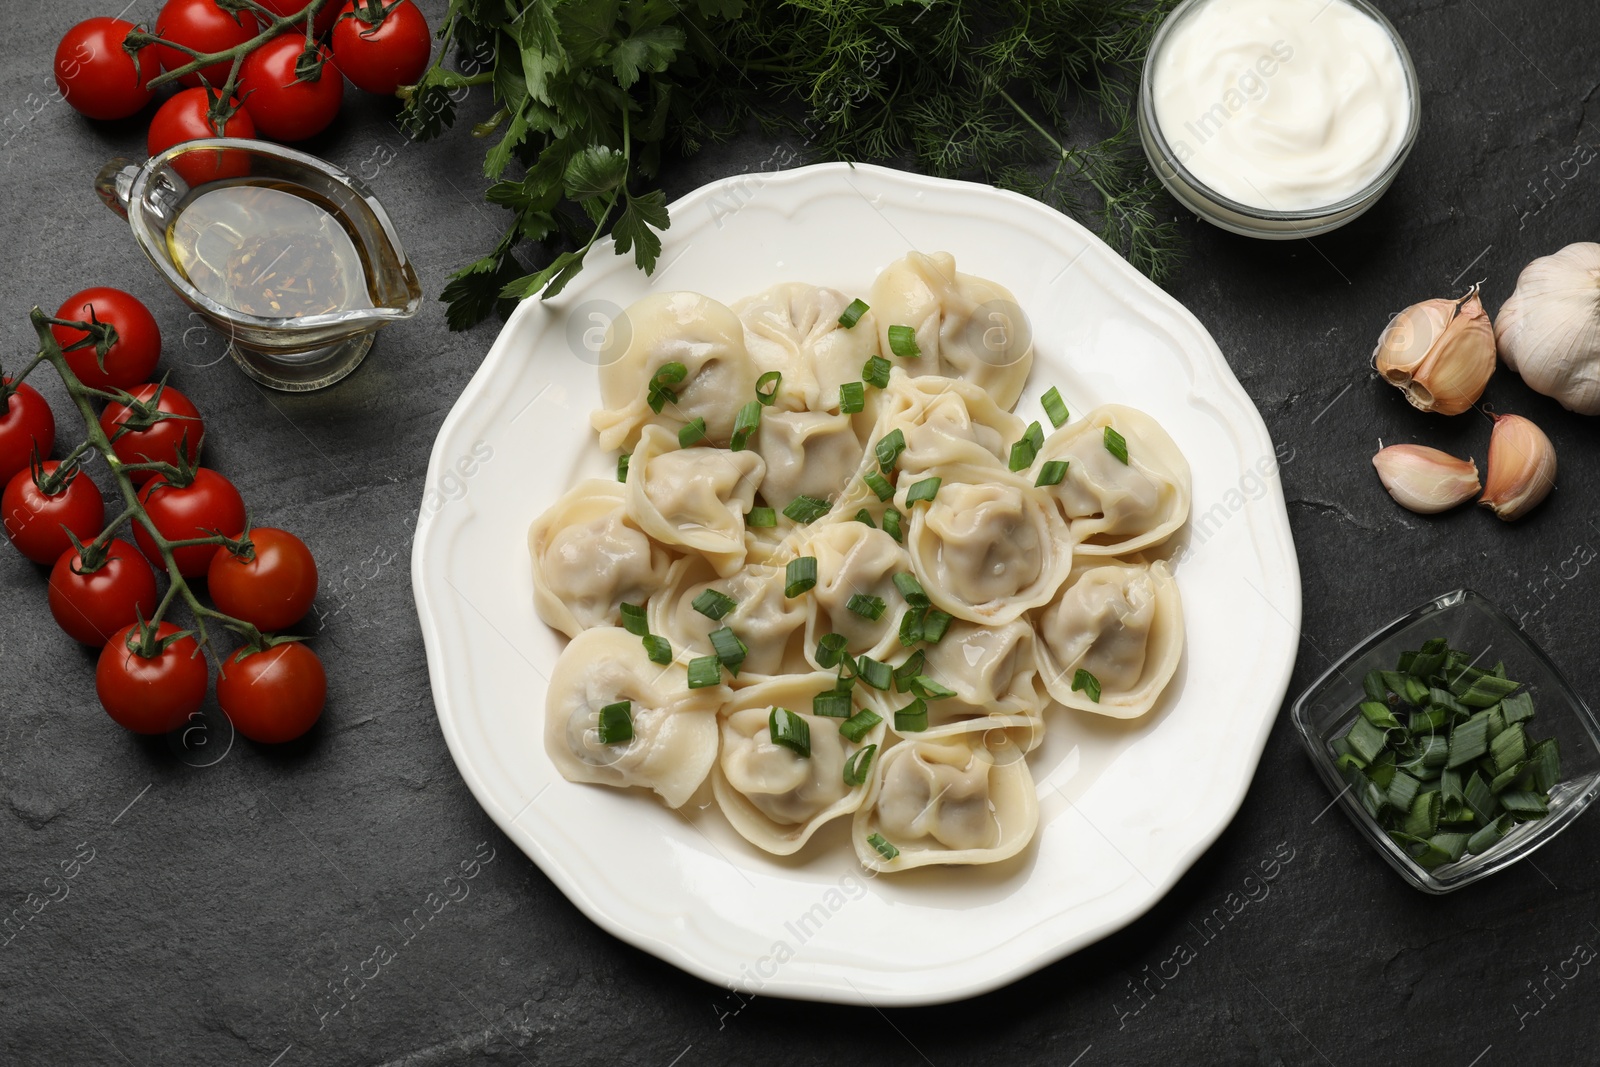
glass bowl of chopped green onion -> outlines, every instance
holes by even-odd
[[[1506,614],[1471,589],[1440,596],[1385,626],[1344,655],[1297,699],[1291,713],[1311,759],[1341,806],[1387,861],[1418,889],[1435,894],[1453,891],[1519,861],[1559,833],[1600,795],[1600,723],[1554,664]]]

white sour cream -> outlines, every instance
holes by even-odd
[[[1199,181],[1220,195],[1259,210],[1291,211],[1330,206],[1355,195],[1380,176],[1407,141],[1411,102],[1405,65],[1387,27],[1344,0],[1201,0],[1170,29],[1151,65],[1151,92],[1156,122],[1176,159]]]

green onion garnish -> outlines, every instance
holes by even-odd
[[[881,619],[886,609],[886,602],[881,598],[876,596],[861,594],[854,594],[848,600],[846,606],[849,611],[872,621],[877,621]]]
[[[1098,703],[1102,694],[1101,686],[1097,678],[1090,672],[1081,668],[1076,670],[1071,686],[1072,691],[1083,691],[1091,701]]]
[[[898,543],[903,543],[902,514],[896,509],[890,506],[885,512],[880,521],[883,530],[887,533]]]
[[[669,641],[665,638],[658,635],[646,634],[641,637],[647,656],[650,661],[660,665],[665,665],[671,663],[673,659],[673,652]]]
[[[1068,421],[1069,416],[1067,407],[1061,397],[1058,389],[1053,386],[1041,396],[1041,403],[1054,428],[1059,428]]]
[[[874,757],[877,750],[877,745],[870,744],[851,755],[844,765],[843,770],[843,779],[846,785],[855,788],[865,783]]]
[[[869,470],[863,477],[864,482],[873,492],[880,501],[888,501],[894,494],[894,487],[882,474],[874,470]]]
[[[925,672],[925,653],[921,650],[916,650],[901,665],[895,668],[893,673],[895,690],[902,693],[909,692],[912,680]]]
[[[1012,446],[1009,462],[1009,469],[1013,471],[1024,470],[1032,465],[1044,441],[1041,425],[1036,420],[1028,426],[1022,438]]]
[[[1103,438],[1105,449],[1126,466],[1129,462],[1127,447],[1125,438],[1112,427],[1108,426],[1104,428]]]
[[[901,616],[898,628],[898,634],[901,646],[909,648],[924,640],[924,629],[929,608],[926,603],[915,603],[910,605]]]
[[[841,736],[852,743],[859,743],[869,732],[883,721],[882,717],[869,709],[863,709],[838,726],[838,731]]]
[[[845,651],[848,643],[846,636],[836,633],[830,633],[822,636],[818,641],[815,657],[818,665],[824,669],[831,669],[839,665],[842,659],[846,658]]]
[[[815,557],[806,556],[789,561],[786,567],[786,578],[785,597],[792,598],[799,596],[813,588],[817,580],[817,561]]]
[[[737,600],[715,589],[707,588],[695,597],[691,605],[695,611],[714,621],[719,621],[737,607]]]
[[[909,603],[927,603],[928,599],[925,589],[915,575],[909,572],[899,572],[893,575],[892,581],[896,588]]]
[[[942,481],[940,477],[935,476],[922,480],[911,485],[907,491],[906,502],[909,508],[920,502],[932,502],[936,497]]]
[[[624,603],[620,605],[621,626],[629,633],[635,636],[644,636],[649,634],[649,627],[645,607],[629,603]]]
[[[887,861],[892,861],[900,854],[897,848],[878,833],[872,833],[867,838],[867,843],[872,847]]]
[[[802,758],[809,758],[811,753],[809,727],[804,718],[785,708],[773,707],[769,714],[769,735],[772,743],[789,749]]]
[[[775,401],[781,387],[783,377],[781,372],[770,371],[762,374],[757,378],[755,385],[755,392],[756,398],[762,406],[771,406]]]
[[[777,514],[774,508],[768,507],[753,507],[751,512],[746,515],[745,520],[747,528],[772,528],[777,526]]]
[[[854,327],[870,306],[861,299],[856,298],[846,307],[837,320],[839,325],[848,329]]]
[[[955,691],[945,686],[925,673],[914,678],[910,684],[913,692],[920,697],[927,699],[943,699],[955,696]]]
[[[896,357],[905,358],[914,358],[920,356],[921,352],[916,340],[914,327],[906,325],[890,325],[887,330],[887,337],[891,351]]]
[[[1046,487],[1061,484],[1069,468],[1069,462],[1061,460],[1050,460],[1042,464],[1035,483],[1037,487]]]
[[[928,714],[926,704],[922,698],[916,697],[910,704],[894,712],[894,727],[897,733],[922,732],[928,728]]]
[[[723,627],[711,632],[708,636],[718,660],[734,677],[738,676],[739,670],[748,653],[748,648],[729,627]]]
[[[759,401],[753,400],[742,406],[737,414],[733,427],[730,444],[730,450],[736,452],[745,450],[751,436],[760,426],[762,406]]]
[[[876,525],[868,509],[862,508],[855,515],[853,521],[862,523],[872,528],[876,528]]]
[[[856,661],[858,675],[863,682],[875,689],[882,691],[890,690],[892,683],[892,669],[888,664],[863,655],[858,657]]]
[[[598,740],[603,746],[632,740],[634,734],[631,716],[631,701],[624,700],[601,707],[596,725]]]
[[[952,620],[952,615],[938,609],[930,608],[923,622],[923,640],[932,644],[937,644],[944,636]]]
[[[617,481],[621,483],[626,483],[631,454],[624,453],[619,456],[617,463]]]
[[[705,440],[707,433],[706,423],[703,417],[697,416],[678,430],[678,438],[680,447],[686,448]]]
[[[785,516],[801,524],[810,524],[831,511],[831,503],[804,494],[793,500],[782,512]]]
[[[687,368],[683,363],[674,361],[663,364],[656,372],[648,385],[647,400],[653,412],[659,414],[667,403],[677,400],[676,392],[670,386],[683,382],[687,376]]]
[[[1452,731],[1449,738],[1449,752],[1448,767],[1455,768],[1462,766],[1484,755],[1488,750],[1488,736],[1489,720],[1487,714],[1481,713],[1457,725]]]
[[[852,715],[852,701],[850,692],[836,689],[829,689],[814,694],[812,712],[814,716],[847,719]]]
[[[861,381],[841,383],[839,389],[841,412],[847,414],[861,413],[864,409],[865,403],[865,386]]]
[[[893,469],[897,460],[906,447],[906,443],[902,429],[896,428],[878,440],[873,449],[881,469],[885,475],[889,474]]]
[[[862,379],[866,384],[870,384],[880,389],[886,388],[889,383],[892,366],[889,361],[880,356],[874,355],[867,360],[862,369]]]
[[[688,665],[688,688],[693,689],[717,686],[721,681],[721,664],[716,655],[692,658]]]

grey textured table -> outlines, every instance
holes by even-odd
[[[7,1064],[591,1064],[1050,1063],[1492,1064],[1592,1062],[1600,913],[1600,817],[1586,817],[1532,861],[1443,899],[1408,889],[1336,813],[1280,715],[1241,814],[1169,896],[1126,930],[1008,988],[956,1007],[893,1011],[733,998],[613,939],[585,920],[482,814],[454,769],[434,716],[407,568],[432,436],[494,337],[496,323],[452,335],[435,297],[449,272],[492,242],[503,220],[481,201],[480,146],[460,127],[439,142],[411,146],[392,128],[389,102],[355,97],[311,150],[366,176],[390,208],[431,299],[417,321],[385,333],[367,364],[338,388],[305,397],[270,394],[248,382],[160,284],[88,183],[108,156],[141,154],[145,117],[97,127],[47,99],[53,45],[69,23],[119,7],[71,0],[41,7],[11,4],[0,59],[5,216],[0,360],[13,367],[33,344],[25,313],[94,283],[125,287],[150,303],[166,336],[165,365],[210,419],[209,458],[238,484],[260,519],[301,532],[322,564],[316,643],[330,670],[330,710],[309,740],[280,752],[228,741],[215,710],[188,746],[136,739],[110,725],[93,698],[92,657],[55,630],[44,605],[43,572],[9,549],[0,553],[0,899],[18,932],[0,937],[0,1061]],[[1429,520],[1401,512],[1379,488],[1367,462],[1380,441],[1421,440],[1484,458],[1488,420],[1424,417],[1370,373],[1367,353],[1390,312],[1481,278],[1493,312],[1528,259],[1600,234],[1595,11],[1582,0],[1406,2],[1384,4],[1411,46],[1425,91],[1423,135],[1396,186],[1368,217],[1315,243],[1257,244],[1189,221],[1192,263],[1170,288],[1209,327],[1283,448],[1282,478],[1304,573],[1305,619],[1291,695],[1376,624],[1436,592],[1469,584],[1519,614],[1591,701],[1599,696],[1595,572],[1597,457],[1594,427],[1500,372],[1485,400],[1539,421],[1561,452],[1560,491],[1526,522],[1506,527],[1476,508]],[[749,137],[670,168],[669,194],[760,164],[774,145]],[[128,17],[153,18],[157,0],[136,0]]]

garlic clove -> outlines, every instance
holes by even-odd
[[[1463,460],[1434,448],[1411,444],[1399,444],[1381,449],[1372,460],[1381,482],[1396,502],[1415,512],[1426,514],[1442,512],[1463,503],[1478,493],[1480,488],[1479,476],[1475,463],[1470,459]]]
[[[1410,403],[1421,410],[1453,415],[1466,411],[1479,399],[1496,367],[1496,354],[1493,327],[1475,286],[1460,300],[1435,299],[1416,304],[1397,315],[1381,335],[1373,356],[1375,369],[1389,382],[1402,389]]]
[[[1519,276],[1515,290],[1500,309],[1494,325],[1501,358],[1535,390],[1556,399],[1569,409],[1585,415],[1600,414],[1600,243],[1579,242],[1529,263]]]
[[[1539,504],[1554,487],[1557,465],[1555,450],[1549,439],[1534,423],[1520,416],[1506,415],[1496,417],[1489,447],[1485,488],[1479,503],[1507,522],[1517,519]]]

